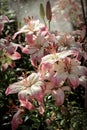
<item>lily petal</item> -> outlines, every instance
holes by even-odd
[[[11,58],[13,60],[17,60],[21,58],[21,56],[18,52],[14,52],[11,56],[9,53],[7,54],[9,58]]]
[[[5,93],[7,95],[20,92],[22,90],[26,88],[24,85],[25,79],[24,80],[14,83],[10,85],[9,86],[6,90]]]
[[[78,87],[80,83],[79,80],[79,78],[78,77],[74,75],[70,75],[68,78],[69,81],[71,85],[71,87],[75,88],[74,89]]]
[[[24,111],[20,109],[19,109],[15,115],[14,114],[13,118],[11,122],[12,126],[12,130],[16,130],[17,129],[19,125],[23,123],[22,115]]]
[[[65,95],[64,96],[64,91],[63,90],[59,88],[58,90],[54,90],[53,89],[52,94],[56,101],[56,103],[58,106],[63,104]]]

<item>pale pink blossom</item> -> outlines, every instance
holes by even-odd
[[[53,75],[54,73],[53,68],[53,64],[49,63],[49,60],[48,63],[43,63],[42,61],[39,67],[39,74],[41,78],[45,80],[46,78],[46,80],[50,80],[50,79]]]
[[[41,64],[46,63],[51,63],[52,64],[60,60],[61,59],[63,59],[68,56],[75,55],[76,55],[76,52],[72,50],[66,50],[61,52],[50,54],[47,55],[42,58]]]
[[[0,39],[0,50],[2,50],[5,56],[11,58],[12,60],[16,60],[21,58],[21,57],[20,53],[17,52],[18,46],[21,50],[22,48],[22,46],[18,44],[11,42],[10,42],[5,39]]]
[[[60,86],[54,83],[54,85],[52,81],[51,81],[47,83],[45,90],[45,94],[50,94],[54,97],[55,101],[55,104],[59,106],[63,104],[64,102],[65,97],[66,95],[65,93],[66,91],[68,96],[71,92],[71,88],[68,86],[61,86],[63,85]]]
[[[17,60],[21,58],[21,56],[18,52],[14,52],[12,55],[8,53],[6,53],[8,57],[12,59],[13,60]]]
[[[68,56],[75,55],[76,55],[74,51],[68,50],[70,51],[63,51],[58,53],[50,54],[47,55],[42,58],[41,63],[39,67],[39,72],[40,76],[44,79],[51,80],[52,79],[54,74],[55,74],[55,70],[54,72],[55,67],[54,64],[58,62],[62,59],[63,59]],[[58,85],[59,82],[60,84],[61,79],[56,81]]]
[[[34,109],[34,105],[30,102],[32,101],[29,101],[25,96],[24,98],[20,96],[20,93],[18,96],[18,99],[20,103],[20,107],[23,107],[31,111],[32,110]]]
[[[64,82],[67,82],[68,85],[74,88],[78,87],[80,83],[79,78],[84,75],[86,75],[87,71],[87,68],[83,66],[79,65],[82,63],[80,62],[75,58],[72,57],[76,57],[75,53],[74,52],[69,50],[70,51],[65,52],[67,51],[63,51],[59,53],[52,54],[46,55],[46,56],[42,58],[42,61],[39,68],[39,72],[41,77],[46,80],[46,79],[51,81],[52,82],[56,85],[59,86],[63,85]]]
[[[55,62],[54,69],[55,73],[53,77],[52,76],[52,80],[54,83],[59,81],[60,84],[63,80],[65,82],[66,81],[69,85],[70,86],[74,88],[78,87],[80,83],[79,78],[84,75],[86,74],[87,70],[87,68],[83,66],[79,65],[81,64],[77,59],[73,58],[74,59],[69,58],[65,58],[65,59],[60,60],[58,64],[56,63]]]
[[[69,20],[71,23],[71,24],[77,27],[83,23],[84,23],[84,21],[82,15],[81,6],[79,2],[74,0],[59,0],[55,2],[54,1],[54,5],[52,9],[53,18],[56,22],[61,19],[62,19],[68,22]]]
[[[9,20],[7,16],[3,15],[1,15],[0,18],[0,34],[2,32],[4,28],[4,24],[8,22],[9,22]]]
[[[45,110],[44,104],[42,104],[40,103],[38,108],[37,109],[40,114],[43,115],[43,114]]]
[[[86,71],[86,76],[82,76],[79,78],[80,84],[86,88],[87,90],[87,73]]]
[[[46,83],[44,95],[49,94],[50,94],[54,97],[55,101],[55,104],[59,106],[63,104],[64,102],[64,101],[66,94],[65,93],[66,91],[68,96],[71,92],[71,87],[69,86],[63,86],[63,84],[59,85],[59,84],[52,81],[52,79],[45,82],[45,85]]]
[[[81,48],[81,46],[79,42],[75,42],[75,37],[73,35],[65,33],[59,33],[56,37],[58,44],[59,47],[58,50],[62,47],[66,48],[67,50],[70,49],[75,50],[76,49],[77,51],[77,47]],[[63,51],[63,50],[62,49],[62,51]]]
[[[22,124],[23,122],[22,116],[24,112],[24,110],[20,108],[17,112],[18,113],[15,113],[11,122],[12,126],[12,130],[16,130],[18,127],[18,126]]]
[[[4,27],[3,28],[3,24],[0,23],[0,33],[1,33]]]
[[[50,32],[49,31],[48,27],[46,26],[44,26],[39,30],[38,35],[40,35],[46,37],[48,36]]]
[[[13,61],[8,60],[8,61],[5,62],[7,63],[3,63],[3,60],[2,63],[1,67],[4,72],[9,66],[12,68],[16,67],[15,66],[15,63],[11,62]],[[6,58],[6,57],[5,56],[5,58]]]
[[[43,26],[45,25],[39,22],[41,21],[38,20],[30,19],[30,17],[29,17],[25,19],[26,25],[23,26],[19,31],[14,34],[13,39],[19,34],[22,33],[28,34],[26,33],[30,34],[39,33],[41,28],[45,27]]]
[[[43,102],[43,88],[44,84],[39,77],[38,73],[33,73],[26,78],[18,82],[11,84],[7,89],[5,93],[7,94],[5,95],[16,93],[18,93],[18,97],[21,104],[21,106],[23,106],[27,108],[28,109],[32,109],[33,107],[31,103],[34,99],[39,100],[37,101]]]
[[[51,121],[48,117],[45,121],[48,127],[49,125],[50,127]]]
[[[39,35],[38,35],[36,39],[31,41],[30,39],[28,45],[25,46],[22,50],[23,53],[30,54],[30,59],[32,64],[33,62],[34,67],[35,65],[36,67],[37,63],[40,63],[42,57],[45,55],[46,49],[49,45],[47,42],[47,40],[43,37],[45,36]],[[31,39],[31,34],[30,37]]]
[[[4,70],[5,71],[10,65],[10,67],[14,67],[15,65],[15,63],[11,60],[17,60],[21,58],[21,54],[18,52],[17,51],[18,48],[22,49],[22,46],[14,43],[13,42],[9,42],[8,40],[1,38],[0,41],[0,51],[2,52],[1,55],[0,59],[1,63],[1,67],[3,71]]]
[[[52,95],[55,99],[55,102],[58,106],[63,104],[64,103],[64,99],[65,95],[63,90],[59,88],[60,89],[54,90],[52,91]]]
[[[33,34],[31,34],[27,33],[25,37],[25,40],[27,44],[32,45],[33,45],[35,40],[37,37]]]
[[[3,15],[1,15],[0,18],[0,23],[5,23],[9,22],[9,20],[7,16]]]
[[[84,51],[83,50],[82,43],[81,45],[80,41],[76,40],[78,41],[75,41],[75,35],[73,31],[72,35],[70,34],[62,33],[58,33],[56,37],[57,40],[58,52],[61,52],[65,50],[72,50],[77,52],[77,57],[79,61],[83,56],[85,59],[86,56]]]

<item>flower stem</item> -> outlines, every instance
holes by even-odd
[[[83,15],[84,21],[86,28],[85,36],[84,37],[81,42],[84,42],[87,36],[87,18],[85,12],[84,5],[84,4],[83,0],[80,0],[82,8]],[[87,6],[87,1],[86,3],[85,1],[86,5],[85,6]],[[86,7],[86,8],[87,8],[87,7]]]

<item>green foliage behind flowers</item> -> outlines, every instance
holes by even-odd
[[[65,101],[64,105],[62,105],[62,107],[55,106],[55,104],[54,100],[51,95],[46,95],[44,99],[45,103],[45,113],[42,115],[39,114],[37,110],[35,110],[31,112],[30,112],[26,110],[26,114],[24,114],[23,119],[24,117],[24,122],[22,126],[21,124],[17,130],[87,130],[86,121],[87,123],[87,114],[84,110],[83,108],[79,107],[79,104],[75,102],[73,105],[73,102],[69,102],[68,99]]]

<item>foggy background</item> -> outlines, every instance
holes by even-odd
[[[43,3],[45,9],[46,5],[46,2],[49,0],[8,0],[8,3],[9,9],[14,10],[15,10],[17,17],[17,18],[19,22],[21,21],[23,25],[23,19],[27,17],[28,16],[32,17],[33,15],[34,19],[38,19],[42,22],[43,22],[41,18],[40,17],[39,9],[40,5],[40,3]],[[73,29],[71,24],[68,20],[67,22],[63,17],[59,19],[57,19],[59,20],[55,22],[52,18],[51,25],[51,30],[53,31],[57,30],[63,32],[71,32]],[[55,2],[57,1],[55,0],[50,0],[51,6],[52,7],[53,7]]]

